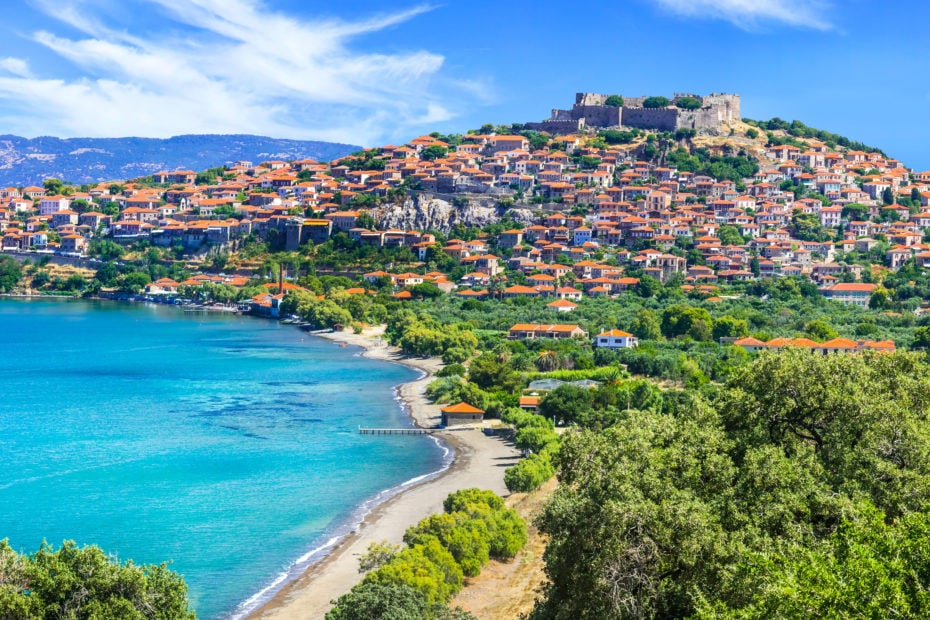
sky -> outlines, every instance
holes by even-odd
[[[930,169],[930,97],[927,23],[930,5],[926,0],[594,0],[581,3],[545,0],[411,0],[312,0],[5,0],[0,37],[0,134],[71,137],[169,136],[190,133],[243,133],[374,146],[402,142],[431,131],[463,132],[486,123],[503,124],[543,120],[553,108],[570,108],[578,91],[634,96],[724,92],[741,94],[743,117],[795,119],[878,147],[917,170]]]

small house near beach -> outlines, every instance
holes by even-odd
[[[484,411],[468,404],[464,402],[441,408],[442,419],[441,424],[445,427],[465,424],[478,423],[483,421]]]

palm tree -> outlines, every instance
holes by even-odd
[[[540,352],[534,363],[541,372],[546,372],[559,369],[561,362],[559,355],[556,351],[549,350],[545,350]]]

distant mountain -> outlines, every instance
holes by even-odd
[[[247,160],[256,163],[273,159],[288,160],[310,158],[321,161],[330,161],[361,149],[357,146],[327,142],[280,139],[248,135],[185,135],[164,139],[130,137],[126,138],[70,138],[40,137],[32,139],[9,135],[0,135],[0,186],[22,186],[40,184],[44,179],[52,177],[79,184],[142,177],[158,171],[184,168],[198,171],[236,161]]]

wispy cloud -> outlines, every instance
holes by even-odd
[[[22,58],[0,59],[0,121],[10,130],[33,135],[105,136],[128,135],[164,136],[183,133],[254,133],[370,144],[454,117],[455,106],[482,99],[481,83],[442,76],[443,56],[421,50],[384,53],[357,50],[353,45],[360,38],[403,23],[431,9],[426,5],[356,20],[298,18],[273,11],[259,0],[138,0],[163,16],[158,28],[131,28],[132,24],[109,23],[103,0],[36,0],[37,9],[71,29],[71,37],[48,28],[33,35],[32,39],[69,63],[68,73],[49,74]]]
[[[758,27],[761,23],[769,21],[779,22],[792,26],[826,30],[832,29],[833,25],[826,14],[829,8],[829,3],[823,0],[653,0],[659,5],[677,14],[689,17],[720,19],[728,21],[741,28],[749,30]]]

